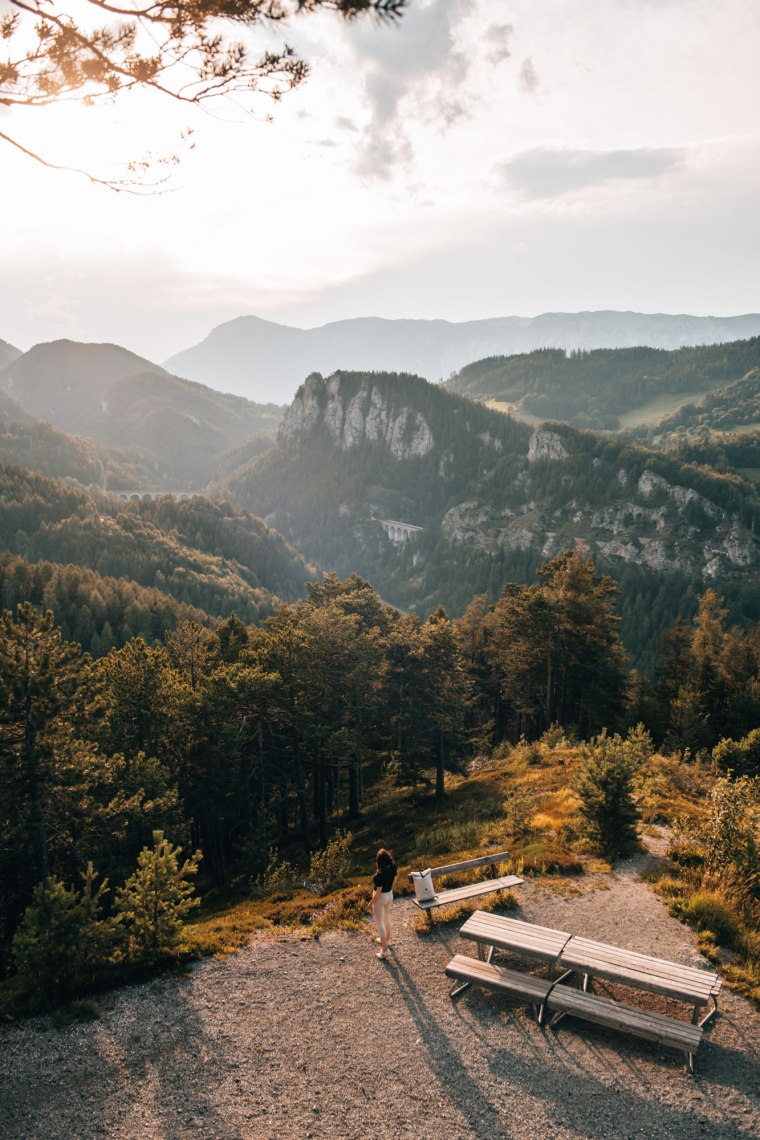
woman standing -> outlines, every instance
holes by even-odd
[[[380,943],[381,948],[376,957],[383,960],[388,958],[388,949],[391,937],[390,920],[390,906],[393,900],[392,886],[396,876],[397,870],[391,853],[382,847],[377,853],[377,870],[373,878],[374,891],[370,905],[379,936],[376,941]]]

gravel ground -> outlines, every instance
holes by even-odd
[[[697,1077],[690,1077],[680,1053],[566,1018],[556,1029],[540,1029],[525,1007],[471,987],[452,1003],[443,967],[454,952],[473,953],[451,925],[422,938],[414,932],[415,909],[407,899],[394,903],[394,951],[387,964],[376,960],[371,934],[329,933],[314,941],[257,939],[236,955],[200,963],[185,980],[159,980],[102,998],[102,1020],[56,1031],[44,1020],[0,1031],[0,1134],[4,1140],[19,1138],[257,1138],[426,1138],[705,1137],[760,1137],[760,1016],[745,1000],[725,991],[697,1055]],[[646,856],[637,856],[601,879],[602,890],[580,879],[578,892],[560,896],[535,883],[518,888],[522,918],[688,964],[703,964],[689,931],[674,920],[638,876]],[[669,1003],[638,993],[632,1000],[665,1010]]]

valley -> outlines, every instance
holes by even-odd
[[[714,412],[724,426],[738,382],[740,419],[752,407],[753,376],[735,381],[736,361],[754,360],[758,341],[691,353],[695,376],[713,376],[708,404],[693,404],[694,376],[670,362],[649,405],[667,417],[652,429],[594,431],[558,421],[531,423],[406,372],[310,372],[287,408],[264,407],[187,382],[111,346],[54,345],[15,358],[0,377],[9,393],[0,413],[0,819],[6,839],[0,856],[0,1012],[9,1024],[35,1014],[115,1008],[102,992],[207,958],[290,940],[347,938],[345,953],[356,959],[367,918],[363,871],[381,834],[408,867],[471,858],[495,844],[506,852],[507,868],[530,884],[526,911],[543,919],[557,899],[594,896],[598,877],[658,833],[667,839],[668,870],[653,864],[651,883],[672,913],[699,930],[699,948],[746,998],[757,1000],[757,923],[753,890],[736,893],[737,876],[756,876],[760,645],[760,483],[739,473],[760,470],[760,440],[752,431],[689,431],[691,420]],[[648,388],[625,349],[619,398],[641,411],[631,393]],[[397,952],[410,963],[427,954],[425,929],[409,924]],[[593,362],[564,400],[587,405],[599,362]],[[496,365],[532,377],[518,404],[537,392],[535,359]],[[635,906],[663,909],[643,882]],[[601,373],[615,369],[615,354],[606,353]],[[566,367],[552,354],[548,376]]]

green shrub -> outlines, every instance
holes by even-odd
[[[312,856],[309,873],[309,878],[320,884],[323,893],[343,884],[351,869],[351,859],[350,848],[353,838],[351,832],[339,830],[322,851],[315,852]]]
[[[737,779],[722,777],[717,780],[710,795],[710,810],[708,818],[700,830],[705,850],[706,865],[711,871],[731,865],[740,868],[748,874],[757,874],[760,870],[760,845],[758,841],[757,800],[757,781],[744,776]]]
[[[292,891],[297,882],[297,875],[295,867],[290,862],[280,859],[276,848],[269,848],[267,865],[263,873],[252,880],[251,887],[254,894],[261,895],[268,895],[278,893],[288,893]]]
[[[536,809],[535,794],[519,786],[513,786],[504,798],[503,804],[504,816],[504,835],[509,842],[520,842],[526,840],[533,830],[531,823]]]
[[[741,740],[723,739],[713,748],[712,755],[713,763],[723,772],[732,773],[738,776],[751,776],[760,774],[760,728],[753,730]]]
[[[613,858],[630,853],[637,845],[636,825],[640,816],[633,800],[632,783],[633,764],[620,736],[607,737],[605,733],[589,744],[580,747],[582,765],[573,786],[580,799],[579,811],[583,820],[583,831],[607,857]]]

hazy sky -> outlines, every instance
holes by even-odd
[[[57,337],[118,342],[157,361],[196,342],[222,321],[248,313],[306,327],[353,316],[472,318],[604,308],[725,315],[760,310],[760,2],[756,0],[418,0],[398,27],[343,26],[329,16],[299,20],[287,36],[313,64],[310,80],[274,109],[262,102],[253,117],[228,103],[209,114],[133,95],[104,110],[61,108],[0,113],[0,128],[60,161],[110,173],[117,160],[171,151],[182,128],[193,126],[196,145],[174,173],[169,193],[136,197],[93,187],[78,176],[48,172],[0,143],[5,207],[0,216],[0,337],[22,348]]]

